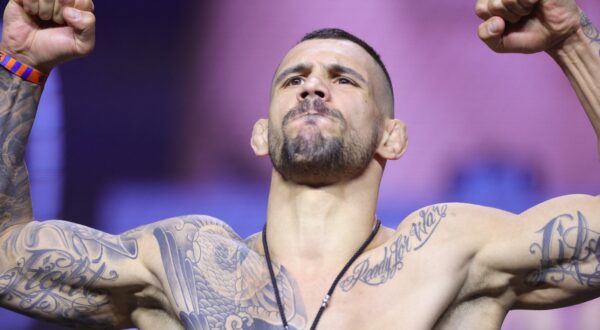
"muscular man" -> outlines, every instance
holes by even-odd
[[[426,207],[411,214],[396,229],[378,228],[375,213],[378,189],[386,161],[401,158],[407,142],[403,122],[393,118],[393,93],[385,68],[370,46],[341,30],[323,30],[310,34],[286,54],[273,77],[269,118],[257,121],[252,134],[252,147],[257,155],[270,155],[274,167],[268,206],[266,231],[243,240],[224,223],[208,216],[189,216],[167,219],[114,236],[66,221],[33,221],[23,152],[43,87],[0,68],[0,131],[2,142],[0,169],[0,302],[4,307],[39,318],[84,328],[199,329],[281,329],[286,324],[293,329],[498,329],[509,309],[547,309],[579,303],[600,296],[600,197],[580,195],[565,196],[550,200],[519,214],[474,205],[443,204]],[[496,52],[547,52],[564,70],[600,138],[600,33],[571,0],[478,0],[475,11],[484,21],[479,28],[479,37]],[[25,65],[47,73],[57,64],[89,53],[94,45],[94,7],[90,0],[10,0],[5,11],[1,51]]]

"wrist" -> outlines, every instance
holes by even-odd
[[[4,43],[0,43],[0,52],[4,53],[8,55],[12,58],[19,62],[24,64],[46,75],[50,73],[54,66],[50,65],[45,65],[36,60],[32,57],[23,52],[17,51],[9,48],[4,45]]]
[[[597,29],[592,23],[583,11],[580,10],[580,23],[576,30],[567,37],[560,43],[546,51],[551,57],[558,61],[564,60],[572,57],[575,55],[582,55],[586,54],[598,55],[600,46],[600,34]]]
[[[48,77],[48,75],[20,61],[8,54],[0,50],[0,66],[1,66],[0,70],[4,69],[26,81],[42,86],[44,85]]]
[[[580,28],[558,45],[546,51],[554,60],[560,61],[570,57],[575,54],[579,53],[589,47],[589,39],[586,38],[581,28]]]

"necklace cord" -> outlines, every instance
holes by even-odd
[[[274,289],[275,296],[278,307],[283,324],[284,329],[289,329],[288,325],[287,320],[283,306],[280,296],[271,260],[266,237],[267,231],[267,225],[266,222],[263,228],[262,239],[263,247],[268,267],[270,275],[271,282]]]
[[[356,259],[359,257],[374,238],[380,228],[381,222],[378,218],[374,227],[368,237],[348,261],[336,277],[323,300],[315,318],[309,330],[315,330],[318,323],[327,306],[330,299],[337,285],[346,272]],[[273,286],[276,299],[284,329],[289,329],[288,323],[285,314],[279,293],[272,265],[266,237],[267,225],[265,224],[263,228],[262,239],[263,246],[272,284]]]

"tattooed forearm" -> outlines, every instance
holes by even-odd
[[[1,143],[0,164],[0,233],[8,227],[14,224],[30,220],[32,215],[27,171],[24,162],[25,147],[34,119],[42,90],[40,86],[29,83],[3,69],[0,68],[0,111],[0,139]]]
[[[61,221],[48,221],[42,223],[32,222],[20,230],[11,232],[4,250],[0,255],[0,260],[12,255],[19,256],[14,266],[0,272],[0,301],[3,305],[24,313],[71,325],[83,325],[96,328],[106,328],[115,324],[115,317],[111,310],[112,299],[108,287],[114,286],[120,275],[115,269],[115,265],[120,265],[128,260],[137,259],[137,241],[133,237],[113,236],[79,225]]]
[[[580,13],[581,25],[584,35],[589,39],[591,43],[595,43],[599,45],[600,45],[600,32],[593,24],[587,15],[582,11]],[[600,54],[600,49],[599,51],[599,56]]]
[[[388,246],[384,247],[384,254],[382,259],[376,262],[368,258],[359,263],[354,266],[352,273],[340,282],[340,288],[345,291],[349,291],[359,282],[369,285],[374,286],[382,285],[394,277],[396,273],[404,267],[404,258],[407,253],[419,250],[427,243],[437,227],[446,216],[447,205],[436,205],[420,211],[418,220],[412,223],[408,235],[401,234]]]
[[[549,284],[556,285],[572,279],[577,285],[595,288],[600,288],[600,232],[591,230],[585,217],[580,211],[576,215],[566,214],[560,215],[550,221],[537,232],[541,235],[541,242],[536,242],[530,245],[530,253],[540,256],[540,268],[527,276],[527,284],[534,286]]]

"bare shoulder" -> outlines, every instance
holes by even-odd
[[[198,251],[200,247],[198,243],[221,247],[234,248],[242,248],[246,245],[242,239],[230,226],[220,219],[206,215],[183,215],[162,220],[128,231],[122,235],[136,237],[140,245],[140,250],[144,261],[149,269],[158,274],[163,273],[165,265],[164,261],[179,257],[186,257],[185,255],[180,256],[181,251]]]
[[[441,238],[452,239],[456,241],[457,236],[466,240],[471,237],[476,238],[484,231],[492,231],[498,223],[510,221],[514,220],[516,215],[512,213],[495,208],[473,204],[463,203],[440,203],[423,207],[413,212],[403,219],[396,230],[396,234],[404,233],[410,235],[420,242],[427,242],[434,233]]]
[[[189,215],[159,221],[142,229],[144,239],[150,242],[153,255],[149,259],[150,267],[160,282],[160,287],[170,302],[170,313],[179,319],[185,329],[258,328],[278,323],[277,306],[273,300],[270,278],[262,256],[248,246],[253,239],[243,239],[226,223],[216,218],[202,215]],[[280,281],[282,297],[286,302],[286,315],[291,315],[292,324],[303,324],[304,317],[297,301],[292,281],[278,266],[275,273]]]
[[[234,240],[241,241],[240,237],[226,222],[214,217],[206,215],[184,215],[161,220],[144,227],[127,232],[132,234],[138,231],[144,231],[144,234],[153,236],[158,231],[165,230],[183,232],[194,232],[198,231],[205,234],[210,234],[220,236]]]

